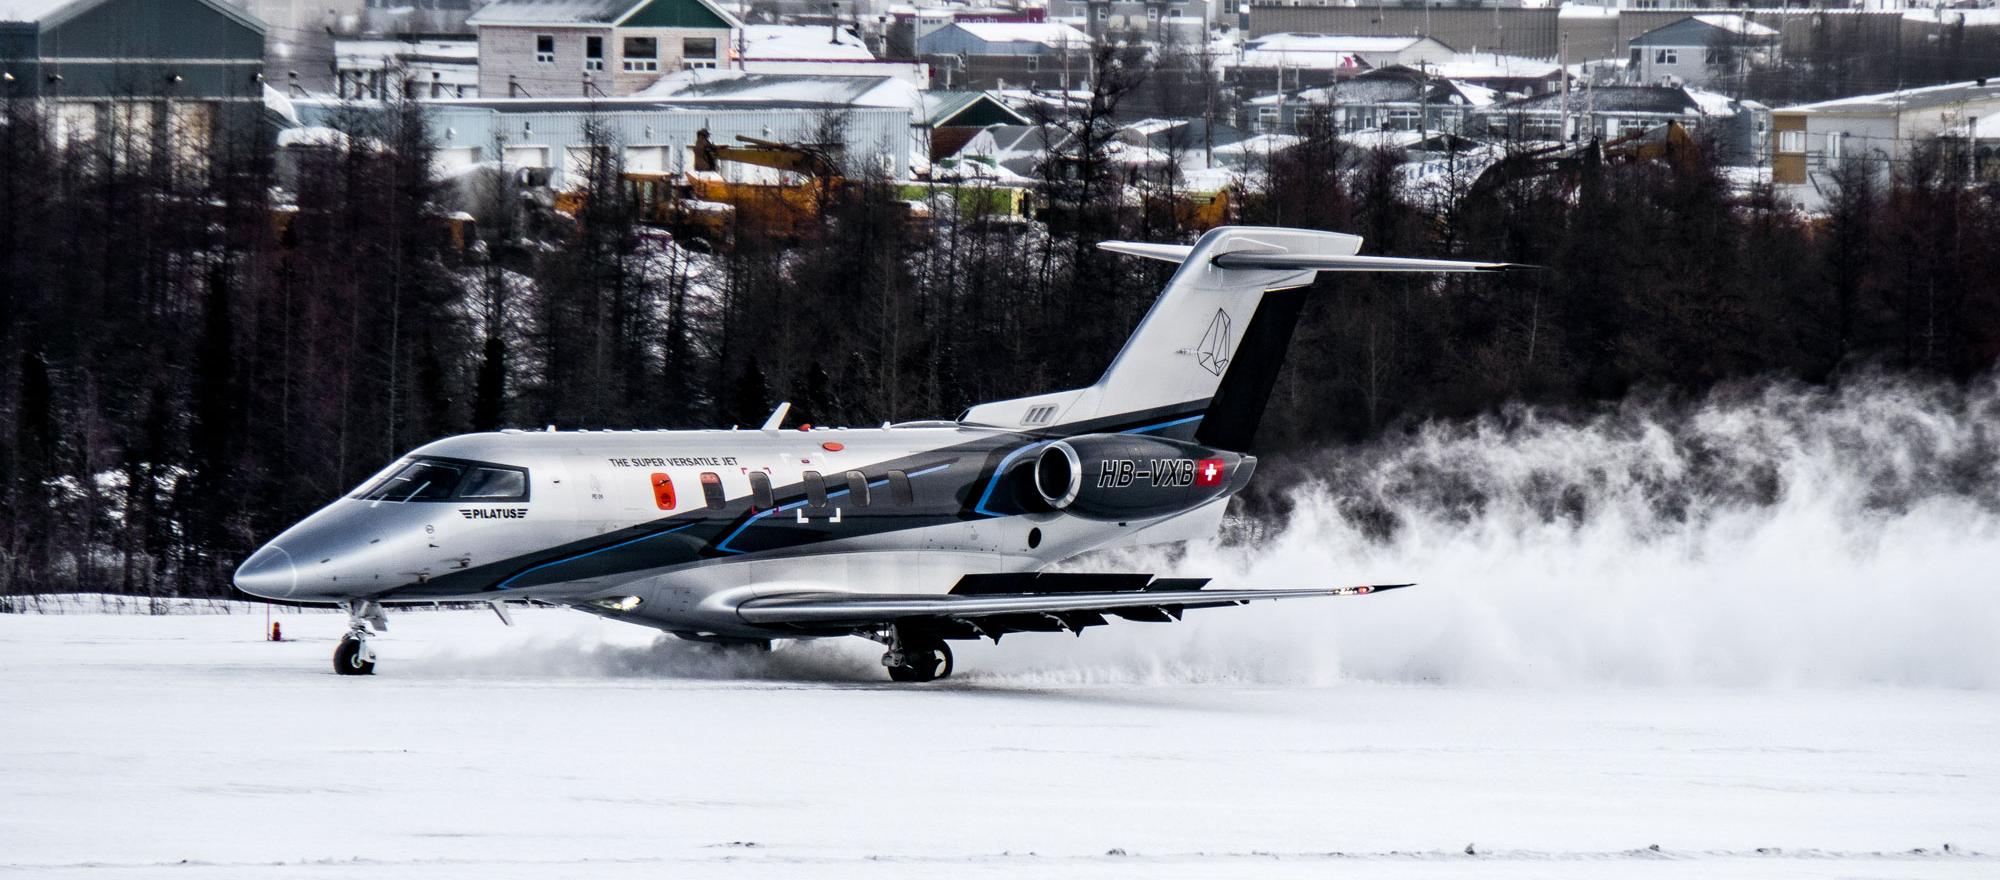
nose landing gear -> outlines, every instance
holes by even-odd
[[[889,648],[880,660],[893,682],[916,683],[933,681],[948,677],[953,672],[953,655],[947,643],[936,636],[918,632],[906,632],[900,627],[892,627],[884,642]]]
[[[386,615],[380,603],[372,601],[350,600],[342,604],[349,616],[349,631],[341,640],[334,653],[333,660],[334,671],[340,675],[373,675],[376,664],[376,654],[368,642],[371,635],[371,624],[375,632],[386,631]]]

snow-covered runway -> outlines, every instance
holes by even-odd
[[[511,631],[485,613],[397,614],[374,679],[336,678],[326,659],[345,621],[327,613],[283,617],[291,643],[260,642],[263,617],[0,616],[0,874],[46,877],[986,876],[1629,876],[1988,877],[2000,874],[2000,702],[1990,691],[1919,689],[1474,688],[1350,683],[1311,686],[1167,676],[1110,684],[1064,673],[1068,636],[1024,636],[960,650],[961,679],[920,687],[883,684],[868,644],[809,643],[746,661],[654,642],[650,631],[560,611],[524,611]]]

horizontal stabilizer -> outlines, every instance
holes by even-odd
[[[1229,269],[1300,270],[1354,272],[1489,272],[1509,268],[1515,264],[1458,261],[1431,259],[1373,256],[1243,252],[1219,254],[1212,259],[1213,266]]]
[[[1107,241],[1099,244],[1100,248],[1107,251],[1175,263],[1183,263],[1191,254],[1194,246],[1120,241]]]

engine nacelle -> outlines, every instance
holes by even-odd
[[[1242,489],[1255,467],[1255,457],[1175,440],[1131,434],[1094,434],[1054,441],[1044,448],[1029,471],[1033,492],[1048,508],[1089,519],[1112,520],[1143,519],[1180,513]]]

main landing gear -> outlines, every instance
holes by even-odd
[[[376,664],[376,656],[368,641],[372,633],[370,627],[376,632],[386,631],[386,615],[380,603],[372,601],[350,600],[341,604],[349,616],[349,631],[341,640],[334,653],[333,660],[334,671],[340,675],[373,675]]]
[[[953,672],[953,655],[946,641],[933,635],[892,626],[885,638],[880,638],[889,648],[880,660],[892,680],[898,682],[927,682],[947,678]]]

